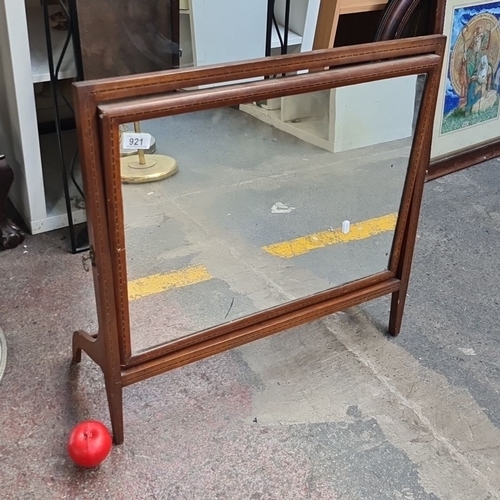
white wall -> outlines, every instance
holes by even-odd
[[[0,67],[2,74],[0,81],[0,147],[14,171],[15,181],[10,193],[10,198],[27,223],[32,220],[43,219],[46,213],[36,115],[26,17],[24,2],[17,0],[0,0]]]
[[[400,139],[412,136],[412,128],[414,112],[417,75],[413,75],[340,88],[333,91],[334,95],[333,111],[334,121],[334,135],[335,151],[344,151]]]

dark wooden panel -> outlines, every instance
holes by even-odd
[[[84,78],[91,79],[122,76],[169,69],[178,65],[179,35],[179,5],[177,0],[77,0],[78,22]]]

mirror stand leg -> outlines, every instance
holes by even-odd
[[[400,333],[412,266],[414,252],[417,234],[418,223],[424,186],[425,173],[416,180],[416,185],[410,205],[409,215],[407,225],[403,239],[399,266],[396,272],[396,278],[400,280],[400,286],[399,290],[393,293],[392,296],[388,331],[391,336],[396,336]]]
[[[396,292],[392,294],[390,314],[389,325],[389,333],[391,336],[395,336],[399,335],[401,328],[406,296],[407,288],[407,283],[405,287],[403,283],[402,284],[401,289]]]
[[[103,355],[104,350],[100,342],[98,334],[92,335],[84,331],[77,331],[73,333],[72,354],[72,364],[81,363],[81,354],[83,350],[94,362],[100,366],[104,374],[105,384],[113,435],[114,443],[118,445],[123,443],[124,437],[123,407],[121,377],[120,371],[115,370],[109,365],[109,361]]]
[[[411,262],[413,254],[408,247],[408,229],[407,229],[403,239],[401,255],[401,261],[396,276],[400,281],[400,287],[396,292],[392,293],[389,323],[388,333],[392,336],[396,336],[399,335],[401,328],[404,309],[410,277]],[[411,217],[411,210],[410,212],[410,219]]]
[[[73,333],[72,352],[72,364],[81,363],[81,354],[82,350],[88,354],[91,359],[95,362],[100,365],[99,352],[97,344],[96,346],[97,334],[91,335],[84,331],[77,331]]]
[[[121,384],[121,380],[117,380],[113,377],[105,374],[105,383],[112,428],[113,434],[113,439],[115,444],[118,445],[122,444],[124,440],[124,432],[123,409],[122,393],[123,389]]]
[[[400,288],[392,294],[388,332],[392,336],[397,336],[400,332],[409,283],[413,253],[413,248],[415,241],[414,237],[412,240],[410,232],[411,220],[414,215],[410,209],[410,220],[403,239],[400,264],[396,276],[400,281]],[[414,231],[416,237],[416,224]]]

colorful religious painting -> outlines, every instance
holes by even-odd
[[[500,1],[467,2],[456,0],[449,0],[447,4],[444,29],[444,33],[448,36],[446,59],[443,69],[441,88],[437,106],[432,151],[432,158],[436,159],[474,146],[500,136]]]

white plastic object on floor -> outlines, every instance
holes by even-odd
[[[348,220],[346,220],[342,222],[342,233],[346,234],[349,233],[350,229],[350,221]]]

